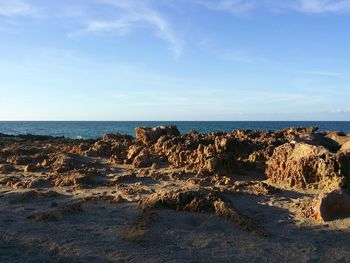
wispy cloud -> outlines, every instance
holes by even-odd
[[[298,11],[308,13],[345,13],[350,12],[350,1],[348,0],[298,0],[294,8]]]
[[[292,11],[296,12],[317,14],[328,13],[346,13],[350,12],[350,0],[287,0],[283,1],[277,0],[193,0],[193,3],[199,4],[211,10],[218,11],[228,12],[234,14],[238,14],[245,13],[254,9],[264,9],[272,11],[277,10]]]
[[[38,15],[39,11],[37,8],[33,6],[28,3],[21,0],[0,0],[0,16],[11,17],[24,16],[28,16],[33,17]]]
[[[108,20],[96,19],[90,19],[86,24],[86,28],[70,35],[71,36],[75,36],[80,34],[93,33],[109,33],[113,32],[122,35],[144,27],[149,27],[153,29],[158,37],[164,40],[170,45],[170,49],[176,57],[180,56],[183,50],[183,42],[175,33],[168,21],[155,9],[150,5],[145,2],[140,3],[132,0],[125,1],[117,0],[105,0],[100,3],[109,5],[121,11],[120,18]]]
[[[339,108],[341,109],[336,109],[331,111],[331,113],[342,114],[349,114],[350,112],[350,108]]]
[[[245,0],[218,0],[214,1],[210,0],[200,0],[195,2],[202,5],[211,10],[219,11],[223,11],[236,14],[238,13],[242,13],[252,9],[255,7],[255,3],[253,1]]]

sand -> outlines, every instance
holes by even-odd
[[[271,184],[262,173],[251,173],[243,175],[233,173],[224,175],[224,183],[219,183],[223,176],[215,180],[210,176],[197,175],[168,165],[156,167],[136,168],[131,164],[116,164],[103,157],[84,157],[105,173],[91,173],[88,181],[79,181],[67,186],[54,185],[53,180],[57,180],[57,172],[43,168],[25,172],[26,165],[13,165],[14,171],[0,173],[0,181],[9,180],[18,184],[0,184],[0,262],[350,262],[350,218],[345,217],[340,219],[327,222],[310,217],[307,212],[312,206],[313,202],[324,191],[316,189],[294,189],[284,186]],[[195,193],[203,191],[213,193],[240,214],[249,227],[252,221],[258,232],[237,222],[237,214],[229,217],[211,210],[211,203],[199,208],[171,208],[162,205],[140,209],[140,203],[152,195],[159,193],[174,193],[178,191],[186,193],[190,191]]]

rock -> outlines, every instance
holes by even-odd
[[[151,170],[155,170],[154,171],[160,168],[159,164],[155,162],[151,165]]]
[[[26,173],[31,172],[35,172],[37,170],[37,166],[35,164],[31,163],[27,165],[26,165],[24,169],[25,174]]]
[[[340,164],[342,174],[345,176],[346,183],[345,183],[347,188],[349,189],[350,187],[350,140],[348,141],[342,145],[341,149],[337,152],[337,158]]]
[[[84,152],[86,156],[99,157],[110,157],[112,153],[111,152],[111,144],[107,142],[101,141],[96,141],[91,148]]]
[[[136,139],[144,144],[148,146],[153,144],[156,143],[159,138],[163,136],[180,136],[180,132],[178,130],[176,126],[160,126],[155,128],[139,127],[135,128],[136,134]]]
[[[129,135],[125,135],[118,133],[114,133],[116,134],[107,134],[103,135],[102,140],[106,142],[113,142],[111,143],[117,142],[121,142],[121,141],[125,142],[129,142],[133,141],[133,137]]]
[[[328,189],[336,189],[344,183],[344,177],[341,176],[340,167],[336,157],[323,147],[300,143],[288,143],[276,148],[272,156],[268,162],[265,174],[270,182],[291,187],[299,188],[303,189],[307,188]]]
[[[302,134],[299,138],[295,138],[297,142],[309,144],[317,146],[322,146],[326,148],[328,150],[332,152],[337,152],[340,148],[340,147],[339,143],[327,137],[320,133],[314,133],[310,134],[306,133],[308,134]]]
[[[347,142],[350,141],[350,136],[345,134],[342,132],[337,131],[335,132],[330,132],[326,133],[326,137],[330,139],[331,139],[336,142],[340,145],[342,145]]]
[[[148,149],[144,148],[146,149],[141,150],[141,152],[134,158],[133,162],[133,166],[136,168],[143,168],[151,166],[153,162],[150,157],[150,153],[149,153]]]
[[[319,217],[321,219],[324,221],[329,221],[346,217],[350,217],[350,195],[346,193],[342,189],[338,189],[329,193],[322,195],[317,204],[316,210]]]
[[[13,165],[7,164],[1,164],[0,167],[0,173],[10,173],[16,171],[16,169]]]
[[[77,169],[85,168],[86,167],[91,166],[92,163],[91,163],[90,159],[74,154],[69,154],[71,153],[67,154],[62,154],[58,156],[56,160],[53,164],[53,170],[59,173],[65,172]]]
[[[344,142],[342,146],[339,150],[339,152],[343,153],[345,154],[350,153],[350,140],[349,140],[345,142]]]
[[[133,145],[129,147],[127,154],[127,159],[132,162],[136,156],[140,153],[143,148],[144,147],[142,147],[138,145]]]
[[[90,186],[94,184],[94,182],[89,175],[85,174],[75,173],[66,173],[68,174],[63,174],[63,175],[56,178],[53,182],[54,186],[67,187],[71,186],[75,188],[82,188]]]
[[[154,208],[162,208],[160,207],[171,209],[178,211],[182,211],[200,213],[213,213],[226,218],[233,222],[238,227],[243,230],[254,233],[261,236],[265,236],[266,233],[258,222],[251,218],[242,214],[242,213],[232,206],[230,202],[226,200],[218,193],[201,189],[199,190],[185,190],[165,191],[161,191],[151,195],[143,199],[139,202],[139,208],[145,211]]]
[[[7,161],[11,164],[14,165],[26,165],[32,162],[33,160],[33,158],[29,156],[23,155],[17,155],[9,157]]]

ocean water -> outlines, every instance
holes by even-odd
[[[11,122],[5,121],[0,121],[0,133],[15,135],[20,134],[50,135],[53,136],[63,136],[71,138],[81,138],[86,139],[99,137],[107,133],[114,133],[118,132],[124,134],[135,135],[134,127],[153,127],[161,125],[176,125],[182,134],[183,133],[193,130],[203,133],[218,131],[222,131],[229,132],[238,129],[265,130],[269,130],[273,131],[290,127],[308,127],[315,126],[319,127],[320,131],[341,131],[346,133],[350,133],[350,122],[331,122],[327,121],[323,122],[313,121],[287,121],[283,122],[275,121],[221,121],[217,122],[209,121],[180,121],[176,122],[160,121],[116,121],[106,122],[84,121],[60,122],[52,121],[48,122],[44,121],[32,122],[15,121]]]

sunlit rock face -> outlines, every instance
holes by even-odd
[[[335,155],[329,152],[326,148],[303,143],[288,143],[276,148],[272,156],[268,162],[265,173],[270,182],[284,185],[290,187],[294,187],[303,189],[307,188],[322,189],[335,189],[341,186],[344,182],[344,178],[341,174],[340,166]]]

